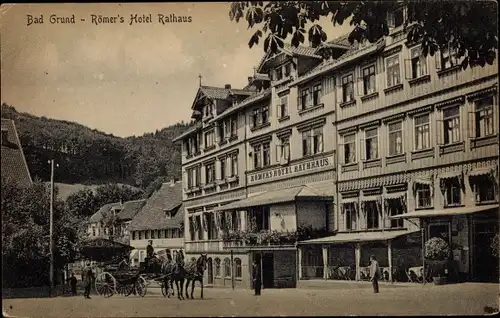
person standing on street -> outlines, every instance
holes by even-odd
[[[88,260],[86,266],[84,269],[84,285],[85,287],[84,296],[86,299],[90,299],[90,294],[91,286],[94,276],[91,266],[89,261]]]
[[[76,296],[77,292],[77,279],[74,274],[74,271],[71,276],[68,280],[70,282],[71,292],[72,296]]]
[[[257,296],[261,294],[261,271],[260,266],[255,260],[253,263],[253,269],[252,274],[255,296]]]
[[[370,255],[370,276],[374,292],[375,293],[379,293],[378,279],[380,278],[380,270],[378,262],[376,260],[374,255]]]

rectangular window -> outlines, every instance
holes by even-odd
[[[313,105],[319,105],[321,102],[321,84],[316,84],[313,88]]]
[[[276,69],[276,80],[278,80],[278,81],[282,79],[283,77],[283,72],[281,67],[280,67]]]
[[[400,26],[403,25],[404,21],[404,12],[403,8],[399,8],[391,12],[388,12],[387,17],[387,23],[389,28],[395,28]]]
[[[398,123],[389,124],[388,128],[389,130],[389,155],[391,156],[398,155],[403,153],[402,132],[402,122],[398,122]]]
[[[252,114],[252,127],[258,127],[261,123],[260,114],[259,109],[253,109]]]
[[[223,180],[226,178],[226,159],[224,158],[220,160],[220,179]]]
[[[139,232],[138,236],[139,240],[142,240],[144,236],[143,237],[144,232],[142,231],[137,231]]]
[[[231,118],[231,126],[230,133],[231,137],[235,136],[237,135],[238,123],[238,118],[239,117],[235,116]]]
[[[264,143],[263,146],[263,159],[262,164],[263,162],[263,167],[266,167],[269,166],[271,163],[270,157],[271,159],[270,150],[270,143]]]
[[[203,234],[204,230],[202,225],[201,216],[202,215],[199,215],[195,217],[195,219],[197,226],[197,239],[199,240],[203,240]]]
[[[455,143],[460,141],[460,112],[459,105],[455,107],[451,107],[443,110],[443,116],[444,144],[450,144]]]
[[[287,77],[291,76],[291,64],[287,63],[289,64],[287,64],[284,66],[285,70],[285,77]]]
[[[313,140],[312,144],[313,148],[312,150],[312,154],[315,154],[323,152],[323,127],[321,127],[313,129]]]
[[[132,231],[132,240],[136,240],[136,231]]]
[[[151,230],[151,239],[156,239],[156,230]]]
[[[279,114],[279,118],[283,118],[287,116],[288,116],[288,96],[284,96],[280,98],[280,104],[278,108]]]
[[[457,178],[453,178],[445,181],[446,185],[445,196],[445,202],[446,206],[453,206],[460,205],[461,203],[461,189],[459,180]]]
[[[206,175],[205,176],[206,180],[206,184],[209,184],[215,182],[215,164],[213,163],[209,164],[208,163],[205,167],[205,171]]]
[[[414,79],[427,75],[427,61],[426,59],[421,52],[421,47],[416,47],[418,48],[413,48],[411,51],[411,78]]]
[[[375,92],[375,65],[373,65],[363,69],[362,74],[363,72],[363,83],[364,95],[367,95]]]
[[[401,199],[397,198],[399,199],[387,199],[387,203],[388,211],[389,216],[395,216],[400,215],[404,213],[404,207],[402,204]],[[391,219],[390,224],[391,222],[390,227],[393,228],[403,228],[404,226],[404,220],[402,219]]]
[[[399,55],[395,55],[386,59],[386,63],[387,83],[387,87],[392,87],[401,83],[400,64],[399,59]]]
[[[269,119],[269,107],[267,106],[263,106],[261,110],[262,124],[264,124],[268,123]]]
[[[355,203],[344,203],[343,206],[346,224],[346,230],[357,230],[357,213],[355,207]]]
[[[253,147],[253,153],[254,169],[260,168],[261,166],[262,159],[261,158],[261,146],[259,145]]]
[[[457,57],[457,53],[454,49],[450,48],[445,48],[440,51],[441,57],[441,68],[444,69],[450,68],[454,66],[458,65],[459,61]]]
[[[484,203],[489,202],[496,201],[495,194],[495,186],[494,184],[489,178],[485,177],[480,177],[475,180],[474,188],[475,190],[475,197],[476,203]]]
[[[278,149],[277,154],[277,160],[278,162],[287,161],[290,159],[290,143],[289,136],[281,138],[280,139],[280,143],[277,148]]]
[[[431,194],[431,192],[430,185],[424,184],[417,184],[416,187],[416,207],[419,208],[427,208],[432,207]]]
[[[227,137],[231,136],[231,119],[229,118],[225,120],[224,121],[224,136]]]
[[[225,131],[224,126],[225,128],[225,123],[226,122],[222,121],[217,124],[219,124],[218,129],[219,137],[220,141],[224,141],[224,140],[226,137]]]
[[[306,109],[308,106],[308,99],[309,89],[303,89],[301,92],[301,96],[300,105],[302,110]]]
[[[306,156],[311,154],[311,132],[309,129],[308,131],[302,132],[302,144],[303,156]]]
[[[494,97],[490,96],[479,100],[475,102],[475,137],[482,137],[489,136],[494,134],[494,120],[493,113]]]
[[[194,169],[196,177],[195,182],[195,186],[200,186],[201,184],[201,165],[198,166]]]
[[[311,155],[323,152],[323,127],[319,127],[313,129],[302,132],[302,140],[303,156]]]
[[[349,134],[351,135],[346,135],[342,138],[344,138],[344,163],[347,164],[356,162],[356,135],[354,134]]]
[[[231,177],[237,176],[238,172],[238,167],[237,154],[233,154],[228,156],[228,167],[229,171],[228,176]]]
[[[214,145],[214,132],[212,131],[205,133],[205,148],[208,148]]]
[[[342,90],[343,102],[345,103],[354,100],[354,87],[353,74],[349,74],[351,75],[344,76],[342,79]]]
[[[415,136],[415,150],[421,150],[430,148],[430,119],[428,114],[420,116],[414,118]]]
[[[376,202],[372,201],[367,201],[369,202],[365,202],[366,216],[367,228],[370,229],[378,229],[379,227],[379,219],[378,210]]]
[[[366,160],[378,159],[378,128],[372,128],[374,129],[365,130],[365,146]]]
[[[145,232],[145,239],[150,239],[150,232],[151,231],[147,230]]]
[[[92,227],[92,236],[94,236],[95,238],[96,234],[96,228],[94,227]]]

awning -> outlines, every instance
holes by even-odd
[[[381,241],[390,240],[400,236],[410,234],[421,231],[419,230],[414,231],[400,230],[395,231],[373,232],[364,232],[342,233],[332,236],[321,238],[303,241],[297,243],[298,245],[313,244],[328,244],[332,243],[335,244],[354,242],[364,242]]]
[[[463,215],[470,214],[487,211],[488,210],[492,210],[492,213],[495,208],[498,212],[499,204],[491,204],[493,205],[488,205],[468,207],[452,208],[440,210],[427,210],[415,211],[398,215],[393,216],[389,216],[389,219],[414,218],[434,217],[438,216],[442,216]]]
[[[418,177],[414,179],[413,182],[418,184],[427,185],[431,186],[433,183],[432,179],[429,176],[428,178],[424,177]]]
[[[333,196],[326,196],[318,194],[312,189],[305,185],[296,187],[266,192],[222,206],[216,209],[217,211],[234,210],[250,207],[291,202],[295,201],[297,199],[310,199],[326,201],[329,200],[333,200]]]
[[[468,174],[469,177],[476,177],[488,175],[492,175],[493,177],[495,169],[492,167],[480,167],[482,168],[477,168],[470,171]]]
[[[449,171],[441,174],[439,174],[439,178],[442,180],[450,179],[454,178],[458,178],[458,177],[462,176],[462,171]]]
[[[361,198],[361,201],[364,202],[375,201],[379,201],[381,197],[380,195],[375,195],[373,196],[365,196]]]
[[[384,199],[401,199],[403,196],[404,198],[405,192],[396,192],[394,193],[387,193],[384,197]]]
[[[341,199],[341,203],[358,203],[359,201],[359,197],[353,197],[351,198],[343,198]]]

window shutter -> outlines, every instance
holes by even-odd
[[[469,111],[468,114],[468,138],[475,138],[476,136],[476,132],[478,128],[479,127],[476,127],[475,115],[476,115],[474,111]]]
[[[436,121],[436,145],[440,146],[443,145],[444,145],[444,121],[439,119],[437,120]]]
[[[439,52],[436,52],[434,56],[435,60],[435,66],[436,70],[441,70],[443,67],[441,61],[442,63],[441,59],[442,55],[441,51],[437,51]]]
[[[412,74],[412,70],[411,59],[404,59],[405,77],[406,80],[412,79],[413,78]]]
[[[365,140],[366,139],[362,138],[360,140],[359,150],[360,156],[359,156],[361,161],[365,161],[366,159],[366,147]]]

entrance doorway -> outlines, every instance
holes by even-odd
[[[210,259],[209,257],[207,266],[208,276],[208,284],[212,284],[214,283],[213,268],[213,262],[211,257]]]
[[[497,257],[493,256],[491,247],[491,243],[494,236],[498,231],[498,226],[496,222],[481,221],[474,224],[474,236],[473,240],[474,244],[474,254],[473,258],[474,262],[473,264],[474,280],[480,282],[493,282],[498,283],[499,279],[499,261]]]
[[[262,272],[263,288],[273,288],[274,286],[274,255],[271,253],[264,253],[262,257]]]

